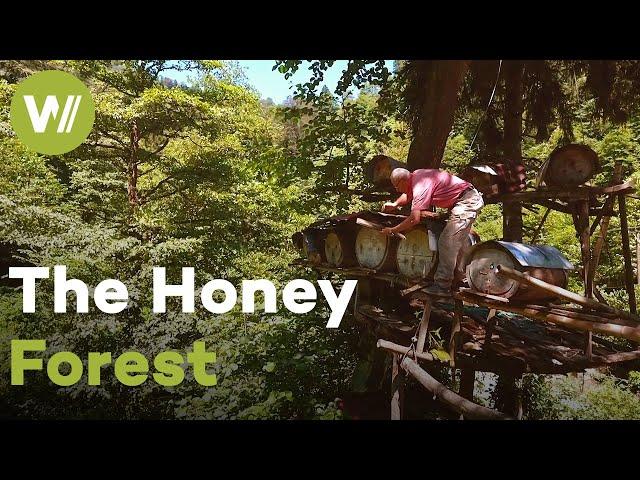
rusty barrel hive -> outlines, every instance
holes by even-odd
[[[323,244],[323,234],[319,231],[311,230],[313,231],[304,232],[303,250],[303,255],[307,257],[311,261],[315,263],[320,263],[325,260]]]
[[[354,229],[347,225],[339,225],[328,230],[324,239],[324,251],[326,262],[333,266],[342,267],[348,267],[356,264],[354,248]]]
[[[358,230],[355,240],[355,253],[358,264],[362,267],[381,271],[391,271],[395,269],[395,254],[397,247],[397,239],[372,228],[362,226]]]
[[[435,266],[436,252],[432,249],[436,245],[430,245],[429,236],[429,231],[425,225],[420,225],[410,230],[403,233],[407,238],[399,241],[397,249],[396,260],[397,272],[411,279],[426,278]]]
[[[551,284],[566,288],[568,277],[568,270],[573,269],[573,265],[554,247],[492,240],[475,245],[470,251],[467,269],[467,278],[472,289],[479,292],[522,301],[542,300],[551,298],[549,293],[521,284],[517,281],[498,274],[496,270],[497,265],[502,265],[522,272]]]
[[[586,145],[578,144],[569,144],[564,146],[557,148],[551,153],[541,172],[542,179],[546,185],[555,186],[562,186],[566,185],[577,186],[583,184],[593,177],[599,168],[599,160],[596,152]]]
[[[297,232],[292,235],[292,241],[295,247],[302,255],[306,259],[313,263],[318,264],[325,260],[324,254],[324,250],[322,247],[322,236],[321,232],[312,229],[301,232]]]

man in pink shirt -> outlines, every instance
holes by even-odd
[[[450,293],[457,261],[462,248],[466,243],[473,223],[484,205],[482,195],[468,182],[447,172],[437,169],[420,169],[410,172],[403,168],[395,168],[391,173],[391,181],[395,189],[403,194],[394,202],[386,202],[383,207],[383,211],[393,211],[404,205],[411,203],[411,214],[396,227],[383,229],[383,233],[389,234],[403,231],[411,228],[420,222],[422,216],[436,218],[437,214],[431,211],[423,212],[433,206],[451,210],[445,227],[438,240],[438,265],[434,278],[434,284],[427,288],[427,292],[436,295],[446,295]]]

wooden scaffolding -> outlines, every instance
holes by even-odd
[[[497,265],[499,273],[536,289],[542,289],[560,299],[555,303],[527,304],[462,288],[450,298],[430,297],[423,289],[424,285],[396,274],[357,267],[341,268],[301,260],[297,262],[320,271],[333,272],[360,279],[353,311],[354,319],[378,337],[377,346],[392,356],[392,378],[391,419],[401,419],[403,414],[403,370],[442,402],[466,419],[505,419],[522,417],[522,404],[517,402],[512,412],[499,412],[472,402],[476,372],[492,372],[518,379],[525,373],[564,374],[640,359],[640,320],[637,311],[625,197],[635,190],[632,182],[621,182],[622,167],[617,163],[612,180],[608,187],[581,186],[570,188],[541,188],[496,196],[488,202],[506,204],[515,202],[541,205],[547,209],[533,235],[534,244],[551,210],[571,215],[581,249],[582,268],[580,275],[584,284],[584,293],[580,295],[531,277],[524,273]],[[625,270],[625,287],[629,297],[629,312],[608,305],[594,282],[611,217],[619,215]],[[370,282],[385,282],[416,311],[421,313],[419,320],[413,315],[390,313],[376,305],[376,298],[368,293]],[[419,365],[430,362],[448,363],[453,373],[460,369],[459,392],[452,392]],[[429,332],[438,329],[444,331],[448,339],[446,358],[429,349]],[[619,337],[627,342],[617,342],[604,337]]]

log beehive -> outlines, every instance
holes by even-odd
[[[399,167],[406,168],[406,165],[390,157],[383,155],[377,155],[370,160],[365,169],[365,173],[368,180],[377,186],[389,189],[393,189],[390,179],[390,176],[393,169]]]

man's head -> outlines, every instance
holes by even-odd
[[[409,170],[402,168],[396,168],[392,170],[390,178],[391,182],[396,190],[401,193],[408,193],[410,174]]]

